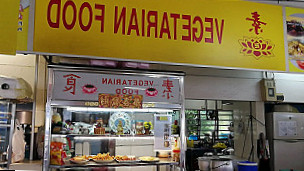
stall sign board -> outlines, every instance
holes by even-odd
[[[243,1],[222,1],[182,0],[178,1],[174,0],[92,0],[88,1],[78,0],[36,0],[34,44],[34,51],[46,54],[60,54],[109,58],[116,58],[140,61],[155,61],[159,62],[197,65],[270,70],[285,70],[283,18],[283,8],[279,6]]]
[[[288,53],[287,58],[289,71],[292,72],[304,72],[304,9],[286,7],[286,16],[287,34],[286,32],[287,39]]]
[[[99,107],[104,108],[142,108],[143,95],[126,95],[108,94],[100,94],[98,95],[99,99]]]
[[[1,0],[0,11],[0,54],[16,55],[17,39],[17,29],[18,13],[18,9],[20,0]]]
[[[154,139],[154,150],[171,150],[171,132],[172,116],[170,115],[163,115],[155,114],[154,117]]]
[[[19,12],[18,16],[18,20],[17,37],[17,51],[28,51],[28,39],[29,23],[30,5],[32,0],[20,0]],[[30,43],[32,43],[31,41]]]
[[[143,96],[143,102],[158,102],[179,103],[181,102],[179,77],[173,76],[160,76],[156,77],[152,75],[150,76],[145,76],[105,74],[96,73],[74,72],[58,71],[54,71],[53,100],[63,100],[98,101],[98,95],[101,94],[128,95],[135,95],[136,98],[138,94]]]

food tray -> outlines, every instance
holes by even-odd
[[[119,163],[134,163],[139,162],[141,161],[137,159],[135,160],[118,160],[114,159]]]
[[[110,163],[116,160],[112,159],[114,160],[102,160],[92,159],[94,162],[99,163]]]
[[[139,157],[139,160],[142,162],[150,162],[148,163],[153,162],[158,162],[161,160],[159,158],[155,157],[154,156],[154,160],[145,160],[144,157]]]
[[[88,162],[90,160],[74,160],[70,159],[70,162],[76,164],[84,164]]]

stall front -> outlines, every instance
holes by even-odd
[[[89,2],[77,1],[49,1],[35,1],[35,15],[34,36],[32,34],[33,46],[28,49],[32,52],[50,57],[59,56],[96,59],[102,59],[99,64],[109,60],[172,64],[177,65],[187,65],[203,67],[213,67],[229,69],[241,69],[263,71],[267,70],[282,71],[286,70],[284,54],[283,11],[281,7],[277,6],[240,1],[234,2],[199,2],[195,1],[179,2],[172,0],[166,0],[166,6],[159,6],[165,2],[159,0],[151,2],[123,1],[101,1],[93,0]],[[178,165],[184,170],[185,130],[185,124],[183,108],[183,83],[179,84],[179,101],[169,101],[177,95],[170,95],[174,89],[169,81],[157,84],[160,88],[156,88],[146,79],[141,81],[131,78],[127,80],[122,78],[143,74],[139,72],[124,73],[113,71],[96,71],[99,75],[79,85],[78,81],[87,77],[78,75],[85,73],[89,75],[94,72],[90,68],[68,68],[60,69],[52,66],[49,70],[50,76],[49,81],[46,130],[44,169],[87,166],[94,167],[123,165],[119,160],[120,155],[129,160],[128,155],[137,157],[143,155],[155,157],[155,153],[143,153],[135,149],[140,149],[143,144],[154,152],[160,150],[157,143],[167,146],[170,141],[155,141],[157,136],[157,118],[153,118],[155,111],[145,109],[158,109],[157,113],[167,117],[158,119],[164,122],[177,120],[180,125],[180,143],[173,141],[180,150],[171,148],[171,153],[180,153],[180,163],[165,163],[165,165]],[[139,110],[124,107],[117,109],[110,104],[102,105],[101,103],[110,99],[125,100],[123,95],[140,93],[143,95],[143,108]],[[149,136],[140,136],[137,132],[137,127],[147,127],[151,129],[153,124],[154,129]],[[106,163],[101,164],[90,160],[105,158],[118,158],[118,162]],[[157,75],[151,78],[165,78],[173,75],[165,73],[151,73]],[[73,74],[58,76],[59,70],[64,70]],[[133,166],[148,164],[141,162],[131,162],[127,163]],[[112,75],[108,79],[100,80],[99,76]],[[148,101],[156,97],[161,97],[167,101],[156,100]],[[160,165],[162,161],[158,162],[148,162],[149,165]],[[196,91],[197,97],[200,93],[197,87],[188,91]],[[128,122],[118,119],[122,117],[132,121]],[[164,152],[160,152],[160,156],[169,156]],[[273,20],[271,16],[277,16],[278,20]],[[79,162],[85,165],[68,163]],[[62,87],[57,89],[59,81]],[[167,134],[163,134],[163,138],[168,138]],[[211,94],[207,99],[214,99]],[[130,125],[126,131],[125,124]],[[132,142],[124,141],[131,138]],[[52,164],[57,158],[61,159]],[[213,89],[212,85],[206,89]],[[99,150],[96,146],[103,146]],[[172,155],[175,160],[177,155]],[[70,157],[71,161],[65,161]],[[62,37],[59,42],[58,36]],[[122,76],[117,79],[116,75]],[[192,82],[201,81],[197,79]],[[115,127],[110,125],[114,123]]]
[[[106,167],[118,170],[125,170],[128,168],[132,170],[153,169],[159,170],[163,167],[168,167],[171,169],[178,167],[183,171],[185,166],[185,134],[183,126],[178,132],[171,128],[175,120],[183,123],[185,118],[184,112],[183,73],[168,73],[134,71],[112,70],[100,70],[96,68],[79,68],[56,66],[49,66],[49,81],[46,117],[45,151],[44,162],[44,170],[57,169],[82,169]]]

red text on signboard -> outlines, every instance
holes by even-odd
[[[83,2],[79,8],[77,8],[75,3],[71,0],[67,1],[63,4],[62,5],[61,0],[50,0],[47,11],[47,21],[50,27],[55,28],[59,28],[61,24],[61,20],[63,25],[67,30],[70,30],[74,28],[76,24],[84,31],[88,31],[91,28],[93,20],[100,22],[100,31],[104,33],[104,25],[105,7],[104,5],[98,4],[91,5],[91,4],[87,2]],[[67,17],[69,13],[72,11],[72,16],[73,16],[71,21],[68,21]],[[55,14],[55,18],[52,18],[53,7],[56,12]],[[87,19],[83,18],[85,12],[89,14]],[[84,21],[88,21],[85,24]],[[95,15],[93,16],[93,11]],[[78,23],[75,22],[78,21]]]
[[[81,78],[82,77],[72,74],[68,74],[70,75],[65,75],[62,77],[67,78],[67,80],[65,88],[63,91],[68,91],[72,94],[75,95],[76,81],[77,78]]]
[[[152,10],[122,7],[115,6],[113,10],[114,14],[113,23],[113,34],[132,35],[143,37],[173,40],[177,40],[190,41],[200,43],[202,42],[207,43],[215,43],[222,44],[225,20],[213,17],[208,17],[194,16],[186,14],[182,14],[167,12],[161,12]],[[61,0],[50,0],[47,9],[47,22],[50,27],[56,29],[62,27],[69,30],[80,28],[83,31],[89,31],[93,26],[98,25],[101,34],[105,32],[105,22],[111,23],[106,16],[106,11],[112,11],[110,10],[106,10],[106,6],[102,4],[86,2],[81,2],[81,4],[77,4],[72,0],[65,1]]]
[[[254,29],[255,34],[258,35],[259,35],[260,32],[263,32],[263,28],[262,30],[261,25],[266,25],[267,23],[260,21],[260,15],[256,12],[252,12],[254,13],[250,13],[252,14],[252,18],[246,18],[246,20],[252,21],[252,24],[253,28],[249,29],[249,31],[253,31]]]
[[[167,99],[171,99],[169,98],[174,97],[172,94],[172,89],[174,86],[172,80],[166,79],[167,80],[163,80],[163,82],[162,87],[166,87],[165,88],[163,91],[163,97],[166,97]]]
[[[175,13],[152,11],[144,9],[139,10],[133,7],[128,13],[126,6],[120,9],[115,5],[114,30],[114,34],[118,34],[120,32],[124,35],[129,35],[134,34],[137,36],[157,38],[163,38],[176,40],[179,39],[186,41],[213,43],[217,41],[220,45],[222,42],[224,26],[224,20],[219,20],[218,18],[194,16],[188,15],[179,14]],[[177,38],[178,33],[183,31],[187,33]],[[178,30],[178,24],[182,24],[182,30]]]

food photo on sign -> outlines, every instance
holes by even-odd
[[[289,70],[292,71],[304,72],[304,10],[300,11],[298,10],[300,9],[290,8],[286,8],[287,13],[286,17],[287,37],[288,52]]]

